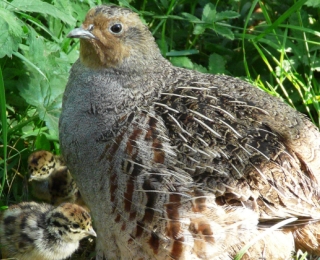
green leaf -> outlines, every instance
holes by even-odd
[[[31,78],[29,84],[26,86],[19,86],[20,94],[27,102],[29,104],[36,107],[40,119],[46,122],[51,134],[57,137],[58,135],[58,123],[61,110],[62,97],[66,83],[67,75],[52,77],[49,82],[43,79],[41,79],[39,74],[34,74],[38,76]]]
[[[220,21],[226,19],[232,19],[237,18],[241,15],[239,13],[232,11],[225,11],[217,13],[216,17],[216,21]]]
[[[172,57],[170,60],[173,65],[179,67],[187,68],[189,69],[193,69],[193,64],[191,60],[189,58],[185,57]]]
[[[310,7],[319,8],[320,6],[320,1],[318,0],[309,0],[307,1],[306,1],[305,5],[309,6]]]
[[[68,15],[69,17],[76,16],[75,12],[76,12],[73,7],[73,1],[59,0],[55,0],[51,2],[53,2],[55,7],[61,11],[62,11]],[[81,19],[79,20],[83,22],[84,16],[82,17],[76,17]],[[79,4],[78,7],[80,4],[79,2]],[[88,0],[87,2],[89,2]],[[87,9],[86,11],[88,11]]]
[[[166,0],[160,0],[163,7],[163,8],[167,9],[168,7],[168,1]]]
[[[63,94],[66,84],[70,67],[67,55],[59,50],[58,46],[53,42],[45,42],[42,37],[35,37],[36,32],[31,30],[29,39],[28,40],[30,47],[24,49],[24,56],[30,63],[24,63],[29,74],[27,78],[21,78],[18,88],[22,97],[31,105],[36,108],[40,119],[44,121],[49,129],[51,135],[55,136],[56,140],[58,137],[58,120],[60,113]],[[39,69],[44,73],[46,77],[36,72]],[[31,63],[35,66],[29,64]]]
[[[2,194],[4,185],[6,180],[7,174],[7,152],[8,144],[7,140],[8,134],[7,117],[6,110],[6,103],[5,88],[3,80],[2,71],[0,66],[0,108],[1,106],[0,116],[2,128],[2,134],[3,154],[3,158],[2,160],[4,164],[3,169],[3,171],[0,177],[3,179],[1,179],[0,192],[0,197]]]
[[[12,57],[12,52],[17,51],[20,43],[24,34],[22,28],[23,23],[11,12],[7,10],[0,7],[0,58],[1,58],[7,55],[7,56]]]
[[[193,67],[194,70],[204,73],[208,73],[208,70],[203,66],[199,64],[193,63],[194,66]]]
[[[41,134],[37,136],[35,143],[36,150],[45,150],[49,151],[51,150],[51,146],[49,141],[45,134]]]
[[[10,5],[12,11],[16,11],[17,8],[19,11],[30,12],[34,12],[43,14],[47,14],[59,19],[68,24],[72,26],[74,26],[76,22],[74,18],[63,11],[60,10],[56,7],[55,6],[45,2],[38,0],[13,0]]]
[[[200,22],[200,19],[197,17],[188,13],[182,12],[184,13],[181,13],[182,16],[186,18],[189,22],[193,23],[196,22]]]
[[[281,64],[280,65],[282,66],[276,66],[275,71],[278,78],[279,76],[279,78],[284,76],[284,72],[290,72],[292,70],[292,66],[290,61],[288,60],[283,60]]]
[[[225,69],[226,61],[223,56],[221,56],[217,54],[211,54],[209,58],[209,72],[213,74],[221,74],[225,73]]]
[[[206,22],[207,23],[212,24],[215,20],[216,22],[216,11],[215,7],[212,3],[208,3],[204,8],[202,16],[202,21]]]
[[[164,40],[166,39],[160,39],[156,41],[160,50],[162,55],[165,56],[165,55],[168,51],[168,45],[166,41]]]
[[[217,33],[231,40],[234,40],[234,35],[232,31],[228,28],[225,26],[217,24],[216,23],[213,27],[209,27],[212,29]]]
[[[315,71],[320,72],[320,58],[316,57],[312,57],[312,64],[311,62],[312,66],[311,69]]]
[[[173,50],[167,53],[166,54],[167,57],[172,56],[172,57],[175,56],[185,56],[189,55],[198,54],[199,52],[198,50],[194,49],[189,49],[191,50],[187,50],[177,51]]]
[[[208,26],[204,24],[196,24],[193,31],[193,34],[198,35],[203,34],[205,30]]]

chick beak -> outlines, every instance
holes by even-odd
[[[90,39],[97,39],[91,32],[82,28],[76,28],[72,30],[67,36],[69,38],[73,38]]]
[[[93,228],[92,227],[88,230],[87,231],[86,233],[91,236],[97,237],[97,235]]]
[[[30,175],[28,182],[31,182],[35,177],[32,175]]]

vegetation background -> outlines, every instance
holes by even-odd
[[[1,117],[0,138],[0,209],[17,202],[30,200],[28,188],[27,158],[32,151],[44,149],[59,155],[58,124],[63,92],[67,81],[69,69],[78,57],[79,41],[66,38],[67,33],[80,25],[89,9],[97,4],[112,3],[128,7],[139,13],[154,35],[163,55],[175,65],[192,69],[207,73],[217,73],[226,74],[241,78],[271,94],[277,96],[306,115],[319,127],[320,121],[320,54],[320,0],[230,0],[226,1],[212,0],[131,0],[107,1],[95,0],[0,0],[0,113]]]

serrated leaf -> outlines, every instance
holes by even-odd
[[[209,27],[212,29],[217,33],[231,40],[234,40],[234,35],[232,31],[228,28],[225,26],[217,24],[216,23],[213,27]]]
[[[20,10],[18,11],[29,12],[33,12],[50,15],[61,20],[66,23],[72,26],[74,26],[76,22],[76,20],[71,16],[55,7],[55,6],[45,2],[38,0],[13,0],[10,5],[11,5],[11,10],[13,11]]]
[[[217,13],[216,17],[216,21],[220,21],[226,19],[232,19],[237,18],[241,15],[239,13],[232,11],[225,11]]]
[[[21,82],[18,88],[22,97],[31,105],[36,108],[40,119],[45,121],[51,135],[58,137],[58,120],[60,113],[63,93],[65,88],[68,76],[68,72],[70,68],[67,55],[62,52],[60,52],[54,42],[46,43],[42,37],[34,37],[36,33],[30,30],[30,36],[28,40],[30,47],[24,50],[24,56],[45,73],[47,80],[40,74],[35,72],[34,67],[26,63],[26,69],[30,72],[28,78],[21,78]]]
[[[67,14],[69,14],[67,15],[71,17],[73,16],[75,11],[72,5],[72,1],[58,0],[54,0],[53,2],[56,7],[60,10],[61,10]]]
[[[188,21],[193,23],[196,22],[200,22],[200,19],[197,17],[188,13],[183,12],[183,13],[180,14],[188,20]]]
[[[221,55],[215,54],[211,54],[209,58],[209,72],[215,74],[223,74],[225,72],[225,68],[226,60]]]
[[[203,34],[205,30],[207,27],[207,25],[203,24],[196,24],[194,28],[193,33],[194,35],[198,35]]]
[[[12,57],[12,53],[18,50],[18,48],[24,34],[23,33],[22,27],[23,23],[11,12],[8,10],[1,8],[0,9],[0,58],[1,58],[7,55],[7,56]]]
[[[305,5],[307,5],[307,6],[316,8],[320,7],[320,3],[319,0],[309,0],[307,1],[306,1]]]
[[[172,57],[170,60],[173,65],[179,67],[187,68],[189,69],[193,69],[193,64],[191,60],[189,58],[185,57]]]
[[[202,18],[202,22],[203,21],[207,23],[212,24],[215,20],[216,22],[216,11],[215,6],[211,3],[207,3],[209,4],[206,4],[203,10]]]
[[[194,70],[204,73],[208,73],[207,67],[206,69],[204,66],[203,66],[199,64],[193,63],[194,66],[193,67]]]
[[[46,122],[46,124],[50,131],[54,136],[58,136],[58,123],[61,110],[62,97],[66,83],[67,75],[64,75],[64,78],[60,77],[54,78],[53,77],[51,81],[39,80],[39,77],[32,78],[27,86],[19,86],[20,94],[27,102],[29,104],[35,107],[39,115],[40,119]]]

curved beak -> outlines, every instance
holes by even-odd
[[[82,28],[76,28],[72,30],[67,36],[69,38],[73,38],[90,39],[97,39],[92,33],[87,30],[86,30]]]

